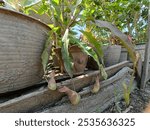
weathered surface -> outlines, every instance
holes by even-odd
[[[148,43],[146,44],[145,55],[143,69],[142,77],[141,84],[141,88],[144,89],[146,85],[147,80],[148,82],[149,77],[147,76],[149,76],[148,72],[149,74],[149,70],[150,58],[150,4],[149,4],[148,19],[148,36],[149,40],[148,38]]]
[[[122,83],[124,82],[128,84],[129,84],[131,76],[132,71],[130,68],[126,67],[121,70],[115,75],[109,79],[105,81],[100,82],[101,88],[101,89],[98,94],[96,94],[88,96],[83,96],[79,105],[75,106],[74,106],[69,103],[64,103],[61,105],[60,105],[53,107],[49,108],[42,112],[47,112],[54,113],[52,112],[62,113],[60,112],[67,113],[71,113],[76,112],[74,113],[83,112],[100,112],[104,110],[106,108],[113,102],[117,96],[118,99],[123,97],[124,90],[123,89]],[[134,82],[134,87],[136,86],[136,82]]]
[[[48,104],[53,104],[60,99],[63,95],[63,94],[56,91],[50,91],[47,87],[43,87],[39,90],[37,90],[35,91],[10,100],[3,103],[0,103],[0,112],[30,112],[37,108],[43,107],[44,106]],[[84,75],[79,76],[72,79],[73,80],[68,80],[57,83],[57,87],[66,86],[74,90],[74,89],[78,91],[79,90],[80,90],[84,87],[89,86],[89,85],[94,83],[95,79],[96,76],[99,75],[99,71],[91,71]],[[116,73],[122,68],[126,66],[130,66],[130,63],[126,61],[110,67],[106,68],[106,72],[107,72],[109,77],[110,77]],[[109,78],[106,82],[106,83],[110,83],[111,82]],[[112,78],[111,80],[113,81]]]
[[[43,75],[43,71],[41,61],[41,54],[43,50],[43,47],[47,38],[47,35],[50,29],[49,27],[42,23],[37,20],[17,12],[11,11],[6,9],[0,8],[0,93],[3,93],[12,91],[24,88],[35,84],[41,81]]]

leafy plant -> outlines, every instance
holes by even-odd
[[[71,77],[73,77],[73,71],[72,73],[73,64],[72,66],[73,62],[72,64],[71,59],[69,55],[69,49],[68,51],[69,41],[69,37],[68,39],[69,33],[68,35],[69,31],[68,29],[67,29],[62,39],[63,45],[61,50],[62,54],[62,56],[64,63],[65,68],[70,76]]]
[[[148,19],[147,15],[148,13],[148,0],[127,0],[129,1],[123,0],[112,0],[114,1],[108,0],[85,0],[84,3],[85,1],[84,7],[85,5],[85,9],[83,12],[83,17],[85,17],[94,18],[98,20],[109,21],[109,22],[114,24],[123,32],[128,32],[130,36],[132,36],[134,44],[135,43],[137,43],[146,41],[146,34]]]
[[[26,13],[26,9],[40,2],[42,0],[4,0],[4,6],[7,8],[18,11],[18,12],[22,12]]]
[[[79,16],[80,16],[82,10],[82,0],[76,0],[70,1],[62,0],[52,0],[50,1],[46,0],[42,0],[42,4],[41,6],[42,10],[36,10],[38,11],[36,12],[41,14],[43,13],[47,13],[49,17],[50,21],[50,24],[48,24],[51,28],[51,36],[50,34],[51,39],[53,42],[53,44],[56,48],[59,47],[61,48],[62,57],[64,64],[64,66],[67,72],[70,76],[71,78],[73,75],[73,65],[72,60],[69,53],[68,49],[70,45],[74,44],[80,47],[82,51],[86,53],[88,55],[92,56],[94,59],[98,64],[100,69],[101,69],[102,74],[106,79],[107,77],[106,73],[99,61],[98,58],[97,54],[92,48],[82,41],[79,40],[74,34],[72,30],[73,27],[82,20]],[[48,54],[46,51],[48,46],[45,46],[45,48],[42,55],[42,61],[44,68],[45,71],[46,69],[48,58]],[[98,44],[94,42],[95,45]],[[88,34],[91,35],[92,38],[92,34]],[[101,54],[102,56],[102,52],[100,52]]]
[[[126,105],[127,107],[130,103],[130,96],[131,92],[130,89],[130,85],[129,87],[124,83],[123,82],[124,93],[124,97]]]
[[[135,55],[135,51],[133,46],[127,36],[128,35],[126,35],[119,30],[116,26],[111,23],[106,21],[96,20],[95,19],[95,24],[99,27],[107,28],[108,29],[120,40],[122,45],[126,48],[133,62],[134,62],[135,58],[136,60]]]
[[[128,85],[124,82],[122,83],[124,90],[124,99],[127,107],[128,105],[129,107],[130,101],[130,95],[132,91],[133,86],[132,88],[133,84],[135,71],[135,68],[133,68],[133,71],[131,76],[130,81]]]
[[[120,106],[119,105],[120,98],[119,97],[117,88],[115,88],[114,91],[115,101],[114,99],[115,103],[115,108],[117,111],[117,112],[121,113],[122,110]]]
[[[3,6],[4,5],[4,1],[2,0],[0,0],[0,6]]]

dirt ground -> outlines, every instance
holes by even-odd
[[[133,90],[135,91],[131,93],[130,98],[130,105],[128,106],[126,106],[126,104],[124,100],[123,99],[119,101],[114,103],[105,110],[102,112],[107,113],[120,113],[118,112],[127,113],[142,113],[144,110],[146,106],[150,101],[150,80],[147,84],[145,89],[143,90],[137,89]]]

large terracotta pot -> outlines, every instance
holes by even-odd
[[[41,54],[43,50],[44,45],[47,38],[47,35],[50,30],[48,26],[41,22],[33,18],[17,12],[8,10],[3,8],[0,8],[0,93],[3,93],[17,90],[31,86],[41,81],[42,80],[43,72],[41,61]]]

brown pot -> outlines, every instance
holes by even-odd
[[[82,51],[78,46],[72,46],[69,48],[69,52],[73,60],[74,65],[73,68],[73,75],[76,75],[84,73],[85,68],[87,64],[88,56],[83,52]],[[66,72],[62,58],[61,49],[62,48],[56,48],[54,51],[56,55],[59,65],[60,69],[62,73],[65,72]]]

